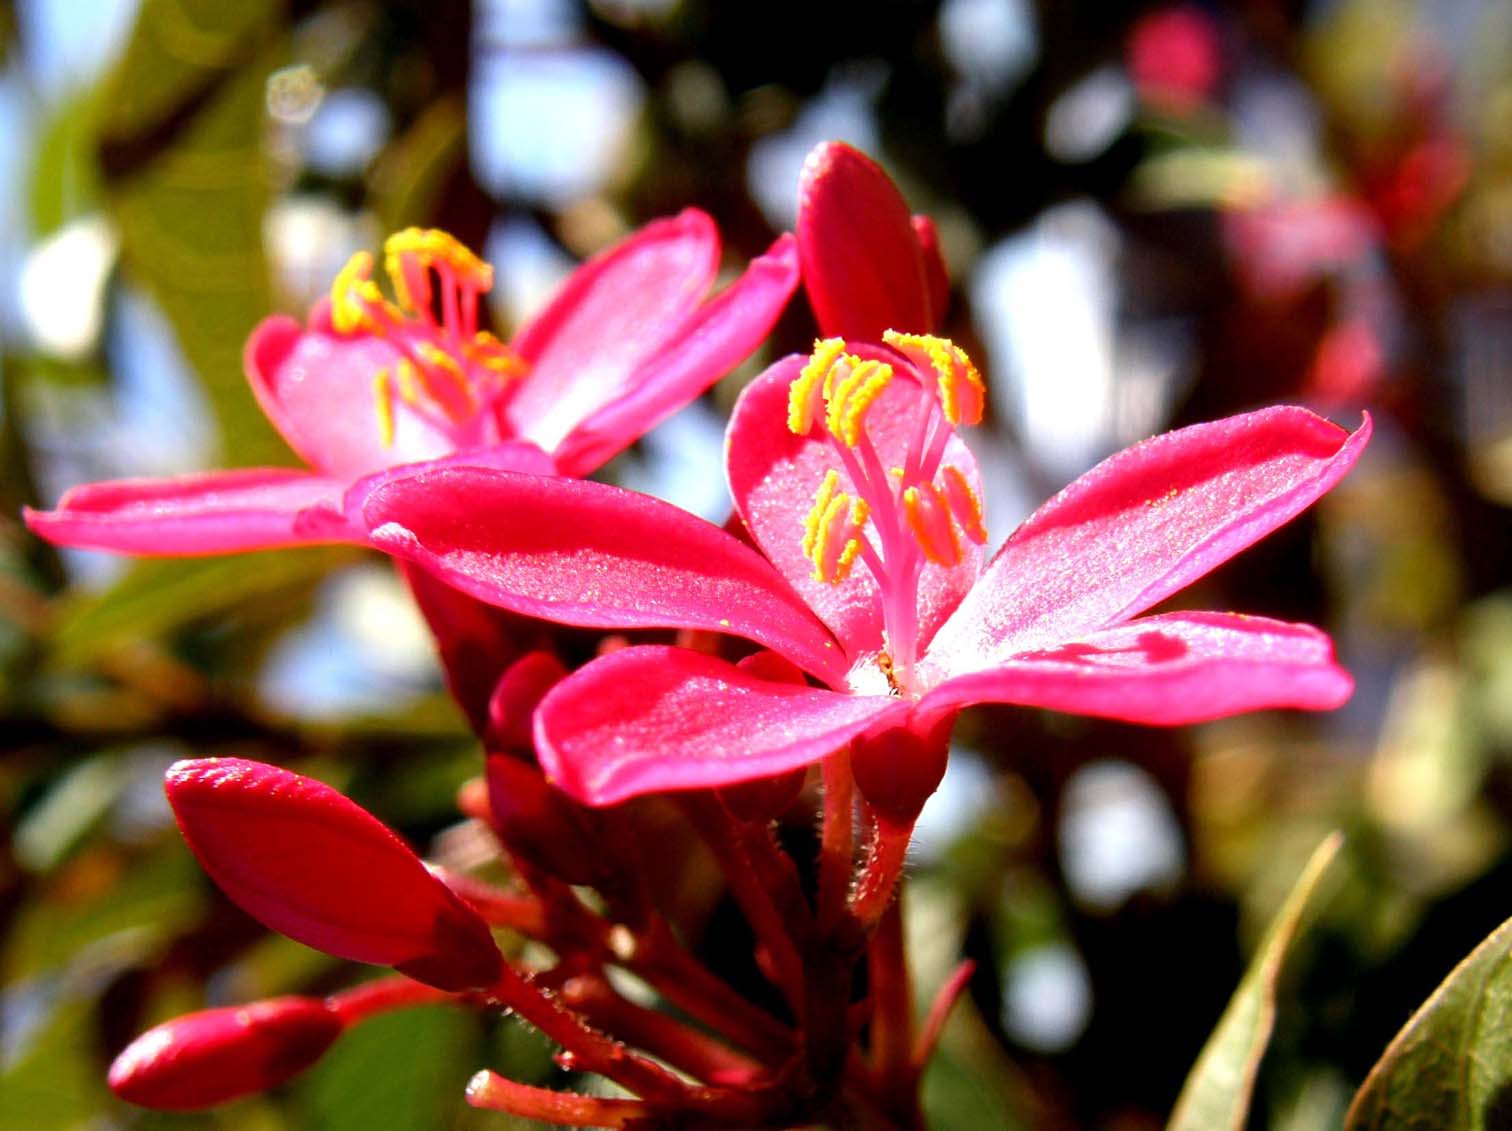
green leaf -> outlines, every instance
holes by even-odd
[[[432,1131],[453,1126],[465,1108],[464,1085],[479,1066],[480,1039],[475,1017],[450,1005],[406,1009],[372,1018],[345,1034],[297,1086],[298,1126],[313,1131]]]
[[[404,133],[387,147],[375,166],[371,177],[373,206],[378,215],[380,231],[390,232],[414,225],[424,225],[434,220],[436,205],[448,178],[466,157],[466,110],[459,98],[444,98],[430,105]]]
[[[122,60],[103,89],[99,152],[111,209],[121,234],[124,258],[132,275],[145,283],[172,324],[185,355],[205,385],[231,462],[244,465],[288,460],[287,451],[257,409],[242,374],[241,353],[246,337],[271,306],[270,284],[262,244],[262,226],[270,179],[262,145],[266,77],[283,52],[282,5],[275,0],[250,0],[233,4],[197,0],[145,0]]]
[[[57,874],[63,878],[23,908],[7,938],[0,970],[9,981],[63,968],[77,958],[107,954],[124,962],[152,952],[163,940],[201,915],[205,880],[192,856],[175,838],[146,861],[139,861],[113,878],[107,870],[118,865],[102,855],[88,859],[76,858],[71,868]],[[92,882],[100,891],[88,891]]]
[[[0,1070],[0,1131],[35,1131],[40,1128],[84,1127],[101,1106],[106,1095],[102,1070],[89,1053],[94,1046],[92,1003],[87,997],[68,996],[54,1004],[50,1014],[31,1032],[23,1035],[15,1057]]]
[[[99,206],[100,191],[98,170],[94,157],[95,100],[90,92],[71,97],[53,113],[38,137],[31,165],[29,191],[32,225],[36,235],[41,238],[52,234],[69,221]]]
[[[1498,1131],[1512,1122],[1512,922],[1503,923],[1458,966],[1398,1033],[1367,1077],[1345,1117],[1345,1131],[1422,1131]]]
[[[1186,1080],[1168,1125],[1168,1131],[1241,1131],[1245,1127],[1256,1075],[1274,1024],[1277,986],[1285,959],[1305,914],[1342,843],[1342,835],[1335,831],[1320,844],[1270,926],[1239,987]]]
[[[263,601],[274,594],[315,580],[354,558],[354,550],[324,547],[196,559],[148,559],[137,562],[116,585],[104,593],[72,598],[60,607],[52,640],[52,661],[64,667],[80,665],[127,639],[155,638],[202,617],[214,615],[246,603]]]

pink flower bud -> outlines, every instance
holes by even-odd
[[[167,771],[165,788],[184,836],[206,870],[231,899],[264,924],[296,940],[336,956],[393,967],[419,981],[453,992],[488,985],[499,977],[502,960],[485,922],[448,890],[391,830],[338,792],[321,783],[269,765],[237,758],[179,761]]]
[[[317,999],[290,996],[248,1004],[201,1011],[170,1020],[143,1033],[120,1053],[110,1068],[108,1082],[115,1094],[134,1104],[161,1110],[183,1111],[208,1107],[280,1084],[319,1059],[344,1028],[341,1020]]]

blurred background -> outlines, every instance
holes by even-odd
[[[85,480],[291,460],[246,391],[239,351],[261,316],[306,309],[350,253],[409,223],[443,225],[496,264],[493,323],[507,334],[575,263],[650,218],[697,203],[719,221],[731,275],[793,221],[799,164],[815,141],[844,138],[876,157],[940,228],[954,288],[946,330],[989,374],[992,418],[978,436],[993,540],[1096,460],[1152,432],[1286,399],[1353,427],[1368,409],[1378,432],[1357,471],[1309,514],[1181,596],[1182,603],[1316,622],[1332,632],[1360,687],[1349,706],[1325,717],[1272,713],[1168,732],[1006,708],[964,715],[950,772],[917,835],[909,911],[921,989],[931,992],[962,952],[980,964],[926,1085],[935,1128],[1158,1128],[1269,916],[1328,829],[1349,837],[1321,916],[1293,955],[1252,1124],[1296,1131],[1337,1126],[1351,1093],[1394,1032],[1451,967],[1512,910],[1512,27],[1510,0],[1246,0],[1168,5],[1072,0],[740,4],[692,1],[14,0],[0,10],[0,958],[0,1127],[364,1131],[510,1126],[464,1107],[461,1085],[481,1065],[557,1087],[564,1075],[523,1028],[436,1007],[368,1021],[293,1085],[198,1116],[130,1110],[104,1088],[108,1061],[140,1029],[186,1009],[347,985],[359,972],[263,931],[216,892],[180,842],[159,787],[174,758],[232,754],[285,764],[338,785],[436,857],[466,867],[481,851],[453,798],[480,765],[474,739],[443,691],[426,630],[385,561],[345,548],[146,564],[46,547],[24,532],[17,513]],[[800,297],[761,354],[605,472],[722,522],[722,417],[744,379],[815,335]],[[711,955],[748,945],[708,890],[699,941]]]

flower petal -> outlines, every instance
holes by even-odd
[[[808,155],[800,179],[798,217],[796,227],[805,286],[823,335],[881,342],[883,331],[930,332],[936,327],[923,255],[905,201],[883,169],[855,148],[840,142],[821,143]]]
[[[175,556],[209,554],[344,540],[362,532],[346,530],[341,508],[344,481],[296,470],[262,468],[197,474],[161,479],[128,479],[85,485],[67,491],[53,511],[24,511],[25,522],[34,533],[58,544],[137,554]],[[320,525],[307,522],[317,512],[327,520]]]
[[[779,652],[805,669],[833,682],[843,677],[844,660],[823,627],[761,556],[717,527],[657,499],[599,483],[454,467],[391,478],[372,492],[362,512],[374,545],[417,563],[442,580],[489,603],[532,616],[591,628],[677,627],[705,629],[745,636]]]
[[[561,790],[590,805],[609,805],[644,793],[725,786],[779,774],[820,760],[868,729],[907,717],[910,705],[888,696],[858,696],[760,678],[719,659],[685,649],[645,646],[623,649],[592,662],[556,686],[541,703],[536,716],[537,749],[548,776]]]
[[[745,388],[734,410],[727,433],[727,471],[737,512],[762,550],[814,612],[831,628],[850,658],[881,648],[883,623],[878,585],[864,565],[858,563],[844,581],[834,584],[815,580],[802,548],[803,526],[825,474],[839,462],[829,444],[814,436],[796,436],[787,428],[788,389],[807,358],[794,355],[776,363]],[[982,548],[963,539],[961,563],[949,568],[927,563],[920,577],[918,602],[921,643],[925,643],[972,587],[982,568]],[[924,394],[914,382],[896,378],[868,413],[866,429],[885,467],[898,465],[914,427],[914,404]],[[980,497],[981,485],[976,459],[958,436],[950,438],[944,462],[957,467]],[[854,486],[840,467],[840,489],[855,494]],[[858,352],[879,357],[884,355],[858,346]]]
[[[934,640],[926,664],[938,677],[983,669],[1024,650],[1048,647],[1125,620],[1176,592],[1298,514],[1338,482],[1356,461],[1371,432],[1369,417],[1353,435],[1302,408],[1281,406],[1175,431],[1147,440],[1109,458],[1046,503],[1013,534]]]
[[[267,319],[251,334],[244,352],[244,363],[250,383],[264,411],[290,445],[311,466],[334,476],[359,476],[388,466],[438,457],[456,447],[446,432],[400,402],[394,403],[392,443],[385,444],[374,387],[374,378],[382,369],[394,369],[401,356],[389,342],[372,334],[339,335],[330,327],[326,303],[316,306],[306,331],[285,315]]]
[[[170,1020],[141,1034],[114,1059],[107,1079],[114,1093],[128,1102],[157,1110],[188,1111],[209,1107],[278,1085],[318,1060],[343,1030],[343,1021],[319,999],[290,996],[190,1013]]]
[[[265,925],[309,946],[352,960],[393,966],[413,978],[452,992],[491,984],[499,975],[502,959],[484,922],[449,890],[391,830],[326,784],[268,765],[233,757],[180,761],[167,772],[165,789],[185,838],[207,872],[234,902]]]
[[[954,676],[924,696],[922,709],[958,707],[980,702],[1014,703],[1151,725],[1177,725],[1201,722],[1252,710],[1281,707],[1331,710],[1346,701],[1354,687],[1350,675],[1336,664],[1328,636],[1312,626],[1232,614],[1194,612],[1142,618],[1074,640],[1007,657],[990,669]]]
[[[712,220],[702,211],[687,209],[675,218],[657,220],[576,269],[547,307],[514,337],[512,345],[532,368],[509,407],[509,415],[518,432],[550,450],[581,421],[624,389],[628,377],[677,336],[714,281],[720,256],[719,236]]]
[[[618,387],[601,386],[598,408],[588,396],[572,395],[580,420],[556,448],[555,455],[563,475],[580,476],[589,474],[733,369],[759,346],[780,314],[799,281],[796,246],[791,236],[783,235],[763,256],[753,260],[741,277],[692,315],[663,347],[628,374]]]

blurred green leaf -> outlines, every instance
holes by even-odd
[[[31,222],[38,238],[50,235],[70,220],[99,206],[100,182],[95,152],[95,101],[91,91],[78,95],[61,104],[46,123],[37,140],[31,164],[29,190]]]
[[[434,1131],[454,1125],[465,1106],[462,1089],[477,1067],[481,1041],[473,1015],[445,1005],[404,1010],[367,1020],[343,1036],[298,1085],[297,1103],[303,1117],[297,1123],[308,1131]]]
[[[59,875],[61,881],[46,888],[20,912],[9,933],[3,954],[6,982],[65,967],[89,947],[115,947],[121,959],[142,955],[200,914],[204,879],[189,851],[174,839],[147,859],[129,865],[103,853],[77,858]]]
[[[437,202],[448,178],[466,157],[466,109],[457,98],[447,98],[434,103],[398,138],[388,146],[378,160],[371,175],[372,201],[379,219],[380,231],[387,233],[414,225],[434,223]]]
[[[225,4],[201,0],[145,0],[123,58],[103,88],[99,150],[111,207],[122,236],[124,257],[133,275],[146,283],[172,324],[185,354],[205,384],[231,464],[288,461],[287,451],[260,414],[242,376],[241,353],[246,337],[271,306],[270,282],[262,245],[262,223],[269,192],[269,175],[263,150],[265,81],[283,51],[282,3],[272,0]]]
[[[127,639],[154,638],[190,622],[313,581],[353,559],[355,552],[344,548],[304,548],[296,552],[282,551],[197,559],[148,559],[136,562],[122,580],[105,593],[72,597],[60,607],[52,641],[52,659],[63,667],[86,663],[100,652]]]
[[[1441,1131],[1498,1131],[1512,1124],[1512,960],[1512,922],[1503,923],[1457,967],[1395,1037],[1362,1086],[1346,1116],[1345,1131],[1415,1131],[1426,1127]]]
[[[77,763],[52,784],[45,796],[17,824],[14,836],[14,850],[18,863],[32,872],[46,872],[57,866],[72,849],[77,846],[108,811],[130,778],[131,766],[117,751],[107,751]]]
[[[38,1131],[42,1129],[63,1129],[86,1125],[106,1100],[103,1073],[89,1053],[93,1046],[92,1003],[89,998],[67,996],[57,1001],[50,1015],[43,1018],[32,1032],[23,1035],[17,1055],[0,1070],[0,1131]]]
[[[1168,1124],[1168,1131],[1244,1131],[1255,1078],[1274,1024],[1277,985],[1288,950],[1296,936],[1305,913],[1342,842],[1342,835],[1334,832],[1319,845],[1266,934],[1239,987],[1189,1075]]]

